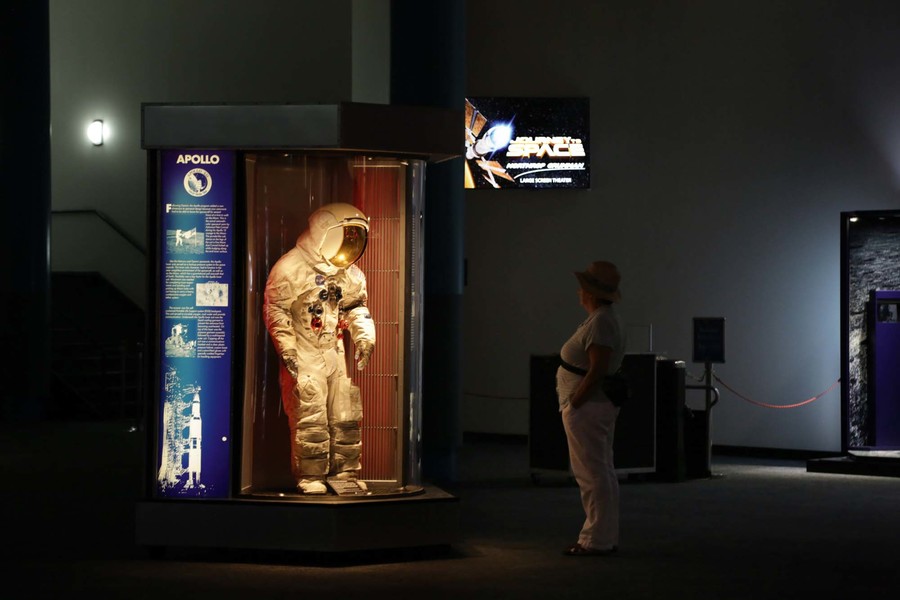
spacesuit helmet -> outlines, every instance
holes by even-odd
[[[358,261],[363,254],[367,244],[369,224],[369,219],[361,210],[351,204],[343,203],[331,203],[323,206],[316,210],[309,218],[310,229],[321,235],[321,243],[319,247],[319,252],[326,261],[334,266],[341,268],[346,268]]]

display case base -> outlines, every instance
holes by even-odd
[[[421,494],[399,498],[360,500],[342,503],[331,501],[317,503],[308,501],[300,502],[281,499],[171,500],[149,500],[138,502],[136,510],[136,540],[138,545],[154,548],[181,547],[316,552],[339,552],[448,545],[458,542],[459,499],[436,487],[426,486]]]
[[[328,484],[331,489],[331,493],[307,495],[282,489],[263,489],[251,491],[240,495],[239,498],[251,500],[255,499],[334,504],[358,500],[363,501],[407,497],[425,493],[427,489],[421,486],[406,486],[398,487],[395,482],[364,481],[365,489],[356,484],[342,488],[337,481],[329,479]]]
[[[832,457],[807,460],[807,472],[877,476],[900,477],[900,459],[894,458],[880,458],[868,457],[864,458],[852,456]]]

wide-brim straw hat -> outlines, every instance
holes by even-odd
[[[618,269],[613,263],[606,261],[595,261],[590,264],[586,271],[574,273],[584,291],[597,298],[613,302],[620,302],[622,297],[619,288],[621,277]]]

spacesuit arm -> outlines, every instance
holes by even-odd
[[[357,285],[352,298],[347,298],[345,317],[347,321],[350,335],[356,349],[355,357],[357,361],[357,368],[361,370],[366,366],[374,349],[376,338],[374,322],[366,305],[367,297],[366,281],[362,271],[352,266],[349,273]]]
[[[358,362],[358,369],[363,369],[367,364],[375,346],[375,333],[374,322],[365,306],[361,306],[354,309],[348,313],[348,319],[349,327],[356,351],[355,356]]]
[[[289,372],[295,377],[297,376],[298,360],[295,332],[294,333],[290,306],[294,299],[291,285],[287,280],[278,276],[277,272],[273,269],[266,286],[264,297],[263,312],[265,324],[278,354],[282,357]]]
[[[375,332],[374,321],[365,305],[357,305],[346,313],[349,331],[355,347],[355,358],[357,361],[357,367],[360,371],[367,365],[375,345]]]

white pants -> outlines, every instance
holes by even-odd
[[[343,353],[330,349],[321,352],[319,356],[303,355],[296,381],[282,366],[281,380],[283,401],[291,432],[291,462],[292,472],[297,482],[307,479],[319,479],[346,471],[360,472],[361,439],[360,422],[363,415],[357,387],[352,386],[345,373]]]
[[[606,399],[587,401],[577,408],[566,405],[562,412],[562,418],[567,437],[571,469],[579,487],[586,517],[577,542],[585,547],[602,550],[607,550],[619,544],[619,487],[613,461],[613,444],[615,424],[619,409]]]

